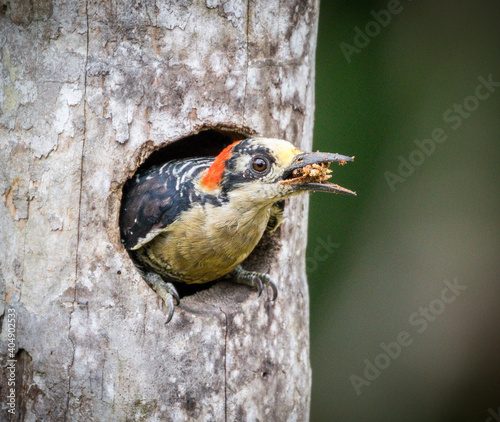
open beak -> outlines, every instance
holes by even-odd
[[[357,195],[352,191],[335,184],[326,182],[326,179],[330,178],[328,167],[331,162],[336,162],[343,166],[349,161],[353,161],[354,157],[343,156],[339,154],[316,152],[302,153],[297,155],[292,165],[285,170],[281,184],[293,185],[296,190],[318,191],[335,193],[339,193],[351,195]]]

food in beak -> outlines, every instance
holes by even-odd
[[[329,168],[330,163],[322,163],[316,164],[305,165],[304,167],[294,169],[292,172],[285,180],[279,182],[284,185],[288,185],[301,183],[321,183],[333,177],[330,175],[331,171]]]

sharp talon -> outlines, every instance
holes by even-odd
[[[234,276],[234,281],[238,283],[245,284],[252,287],[257,287],[258,297],[260,297],[265,286],[270,287],[272,291],[272,295],[271,300],[275,301],[278,295],[278,291],[276,286],[273,282],[270,276],[266,274],[248,271],[238,266],[232,273],[230,273],[233,278]]]
[[[169,323],[173,316],[174,312],[174,306],[173,301],[174,300],[170,300],[167,305],[168,305],[169,309],[169,311],[165,325]],[[172,298],[173,299],[173,295]]]
[[[252,279],[256,285],[258,294],[258,297],[260,297],[262,293],[263,289],[263,284],[259,276],[258,275],[254,275],[252,278]]]
[[[175,307],[174,299],[178,306],[180,302],[180,298],[178,293],[173,284],[169,282],[164,281],[158,274],[150,272],[150,273],[145,274],[144,278],[150,287],[162,298],[164,303],[168,306],[168,312],[167,319],[165,324],[169,323],[173,316]]]
[[[276,285],[274,283],[271,278],[266,274],[263,275],[264,281],[264,285],[265,283],[266,287],[270,287],[272,291],[272,295],[271,300],[274,301],[276,300],[278,293]]]
[[[169,283],[166,283],[168,292],[172,295],[176,302],[176,306],[180,304],[180,297],[176,289],[173,284]]]
[[[269,281],[267,285],[271,287],[273,294],[271,300],[274,301],[276,300],[278,295],[278,291],[276,285],[271,281]]]

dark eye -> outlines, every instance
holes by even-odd
[[[265,171],[268,167],[268,163],[265,159],[261,158],[256,158],[253,160],[252,167],[255,171],[256,171],[260,173]]]

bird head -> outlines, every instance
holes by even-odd
[[[225,148],[214,160],[211,166],[203,175],[200,181],[201,187],[207,191],[231,197],[236,196],[240,199],[248,199],[255,203],[266,205],[301,193],[317,191],[355,195],[356,193],[326,181],[330,177],[329,163],[336,162],[342,165],[355,158],[337,154],[316,152],[304,153],[285,140],[266,138],[249,138],[232,144]]]

